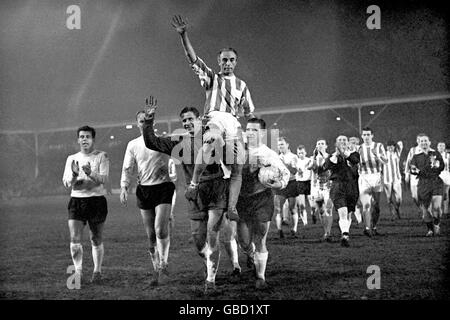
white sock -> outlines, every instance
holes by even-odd
[[[154,247],[153,250],[153,254],[149,249],[149,253],[150,257],[153,267],[154,271],[158,271],[160,262],[158,251],[157,249],[156,251]]]
[[[92,245],[92,254],[94,265],[94,272],[101,272],[102,263],[104,254],[104,248],[103,243],[97,246]]]
[[[265,272],[268,256],[268,252],[260,253],[262,252],[255,252],[255,256],[254,258],[257,276],[257,277],[262,279],[265,280]]]
[[[307,219],[307,212],[305,208],[302,213],[302,221],[304,225],[307,225],[308,224]]]
[[[208,245],[208,249],[206,254],[207,262],[206,260],[207,268],[207,278],[206,280],[210,282],[215,282],[215,278],[217,273],[218,268],[220,259],[220,251],[218,250],[212,252]]]
[[[356,206],[354,213],[357,221],[359,225],[360,222],[361,224],[362,218],[361,213],[359,208],[357,207]]]
[[[293,222],[293,226],[292,230],[296,232],[297,232],[298,222],[299,220],[298,213],[294,213],[292,216]]]
[[[281,216],[280,214],[276,214],[275,219],[276,224],[276,228],[279,230],[281,230],[281,223],[282,221]]]
[[[227,241],[224,243],[229,256],[234,269],[235,268],[241,269],[241,268],[238,261],[238,250],[237,243],[235,239],[230,240],[232,241]]]
[[[83,249],[82,245],[79,243],[72,243],[71,241],[70,246],[71,256],[74,264],[75,270],[77,273],[81,273],[82,269]]]
[[[168,236],[167,238],[163,239],[161,239],[157,238],[157,248],[160,259],[160,265],[161,267],[165,267],[168,263],[168,258],[170,243],[170,237]]]

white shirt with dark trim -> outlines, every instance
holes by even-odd
[[[138,184],[146,186],[155,185],[172,181],[169,175],[169,161],[170,157],[166,154],[146,148],[143,136],[142,135],[137,138],[130,141],[127,146],[124,157],[120,184],[122,188],[130,186],[133,175],[137,172],[137,178]]]
[[[96,196],[103,196],[107,194],[104,185],[108,180],[109,174],[109,159],[107,153],[99,150],[95,150],[88,154],[80,152],[72,155],[69,155],[67,159],[63,176],[63,183],[66,188],[71,188],[71,197],[75,197],[84,198]],[[79,175],[74,179],[71,167],[73,160],[78,161],[79,167]],[[87,176],[81,167],[88,164],[89,162],[92,172],[90,176]]]

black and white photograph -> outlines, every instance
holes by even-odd
[[[0,6],[0,300],[150,300],[152,307],[164,304],[169,318],[247,316],[277,316],[277,301],[294,308],[294,301],[447,301],[450,296],[450,156],[449,13],[444,3],[430,1],[212,0],[3,0]]]

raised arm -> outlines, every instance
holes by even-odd
[[[187,24],[180,15],[175,15],[172,19],[172,25],[178,33],[180,35],[183,48],[188,59],[191,64],[195,62],[197,58],[196,54],[192,46],[187,34]]]
[[[175,141],[168,137],[157,137],[154,132],[154,126],[153,128],[154,120],[154,109],[151,109],[146,112],[146,116],[145,121],[143,125],[143,136],[146,147],[152,150],[167,154],[172,156],[172,151],[179,141]]]

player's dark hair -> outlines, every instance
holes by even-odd
[[[300,150],[305,149],[306,150],[305,146],[301,144],[299,146],[298,144],[297,150]]]
[[[416,139],[426,136],[428,136],[424,133],[419,133],[416,137]]]
[[[387,146],[394,146],[394,148],[397,144],[395,141],[391,140],[390,139],[387,143]]]
[[[325,138],[321,137],[320,137],[316,139],[316,143],[319,141],[323,141],[321,140],[325,141],[326,145],[327,143],[327,142]]]
[[[370,131],[372,135],[373,133],[373,132],[371,128],[369,127],[363,127],[361,131],[361,133],[364,131]]]
[[[193,112],[197,119],[200,115],[199,110],[194,107],[184,107],[181,111],[179,115],[181,117],[184,113]]]
[[[278,139],[278,141],[282,141],[281,140],[285,141],[285,143],[289,144],[289,142],[285,136],[280,136]]]
[[[255,123],[259,124],[261,130],[262,129],[266,129],[266,123],[263,119],[259,118],[255,118],[257,117],[254,118],[250,118],[247,123]]]
[[[236,54],[236,58],[238,57],[238,53],[237,52],[234,48],[228,47],[229,48],[224,48],[219,51],[217,56],[220,57],[221,53],[223,52],[227,52],[229,51],[234,52],[235,56]]]
[[[96,133],[95,129],[89,126],[81,126],[83,127],[79,127],[77,131],[77,137],[79,137],[79,133],[82,131],[91,132],[92,138],[95,138],[96,134]]]

